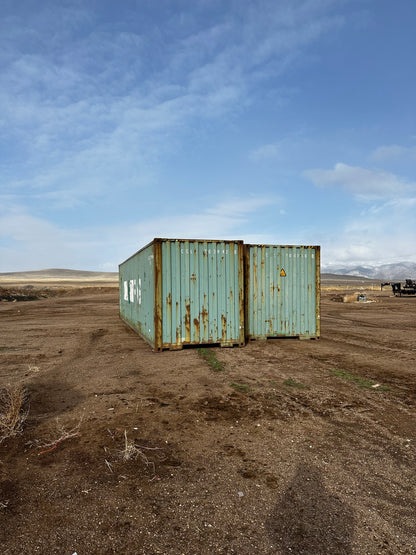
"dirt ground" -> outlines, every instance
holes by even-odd
[[[322,339],[305,341],[291,339],[249,343],[245,348],[211,349],[224,369],[213,369],[197,349],[156,353],[118,318],[118,289],[86,287],[27,302],[0,301],[0,386],[25,385],[31,398],[24,432],[0,443],[0,542],[2,554],[201,554],[416,554],[416,298],[393,298],[389,292],[368,291],[369,303],[339,303],[332,291],[322,291]]]

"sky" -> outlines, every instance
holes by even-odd
[[[323,268],[416,261],[416,3],[412,0],[81,0],[3,0],[0,21],[0,272],[62,268],[116,272],[119,264],[155,237],[217,239],[241,239],[250,243],[320,245]]]

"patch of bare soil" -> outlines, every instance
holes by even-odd
[[[93,292],[98,292],[101,294],[115,291],[115,285],[98,285],[74,286],[57,285],[55,284],[48,287],[44,285],[38,285],[10,286],[0,287],[0,302],[7,302],[30,301],[43,299],[51,297],[76,295],[77,296]]]
[[[415,468],[416,412],[415,401],[416,299],[394,298],[391,293],[365,292],[374,303],[333,303],[331,291],[322,294],[322,339],[314,341],[276,340],[249,343],[245,348],[212,349],[225,370],[214,370],[196,349],[156,353],[118,318],[118,290],[89,288],[27,302],[0,302],[0,387],[14,390],[22,386],[30,397],[23,431],[0,442],[0,541],[3,554],[39,553],[58,554],[215,554],[416,554],[416,485]]]

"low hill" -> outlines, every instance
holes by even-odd
[[[63,284],[76,286],[81,285],[105,284],[112,285],[118,285],[118,272],[103,272],[87,271],[67,269],[43,269],[45,270],[0,273],[0,285],[15,285],[17,286],[32,285]],[[380,284],[380,280],[376,278],[367,278],[362,276],[339,274],[323,272],[321,276],[322,287],[336,285],[369,287]]]
[[[26,283],[73,282],[88,282],[101,283],[118,282],[118,272],[105,272],[85,271],[66,269],[45,269],[44,270],[17,272],[12,272],[0,273],[0,283],[17,283],[15,284]]]

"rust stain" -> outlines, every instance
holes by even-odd
[[[226,325],[227,321],[225,316],[223,315],[221,315],[221,325],[222,323],[221,329],[221,333],[222,341],[225,341],[227,337],[227,332]]]
[[[204,306],[200,314],[200,319],[202,319],[202,323],[204,332],[204,339],[206,339],[208,334],[208,329],[209,321],[208,312],[205,306]],[[204,303],[205,305],[205,301],[206,295],[204,295]]]
[[[179,345],[181,342],[181,326],[179,312],[179,303],[180,302],[176,301],[176,318],[175,323],[177,327],[176,328],[176,343]]]
[[[257,288],[257,264],[255,260],[253,258],[253,273],[254,289],[256,292]]]
[[[167,309],[167,316],[169,323],[169,327],[172,317],[172,298],[171,293],[169,293],[166,299]]]
[[[197,274],[193,273],[190,278],[192,282],[193,281],[196,281],[196,275]]]
[[[245,334],[244,328],[245,314],[245,306],[244,293],[245,289],[244,266],[243,257],[240,255],[239,273],[241,277],[238,278],[238,293],[239,315],[239,322],[236,322],[236,330],[240,329],[239,330],[239,336],[241,343],[243,343]],[[239,253],[242,253],[243,249],[239,249]],[[246,277],[248,285],[248,271]],[[248,309],[248,302],[247,304],[247,311]]]
[[[189,342],[190,340],[190,303],[186,303],[185,308],[185,314],[184,318],[185,328],[185,341]]]
[[[198,340],[199,339],[200,333],[200,324],[198,319],[196,318],[194,318],[194,322],[193,320],[195,331],[195,336]]]

